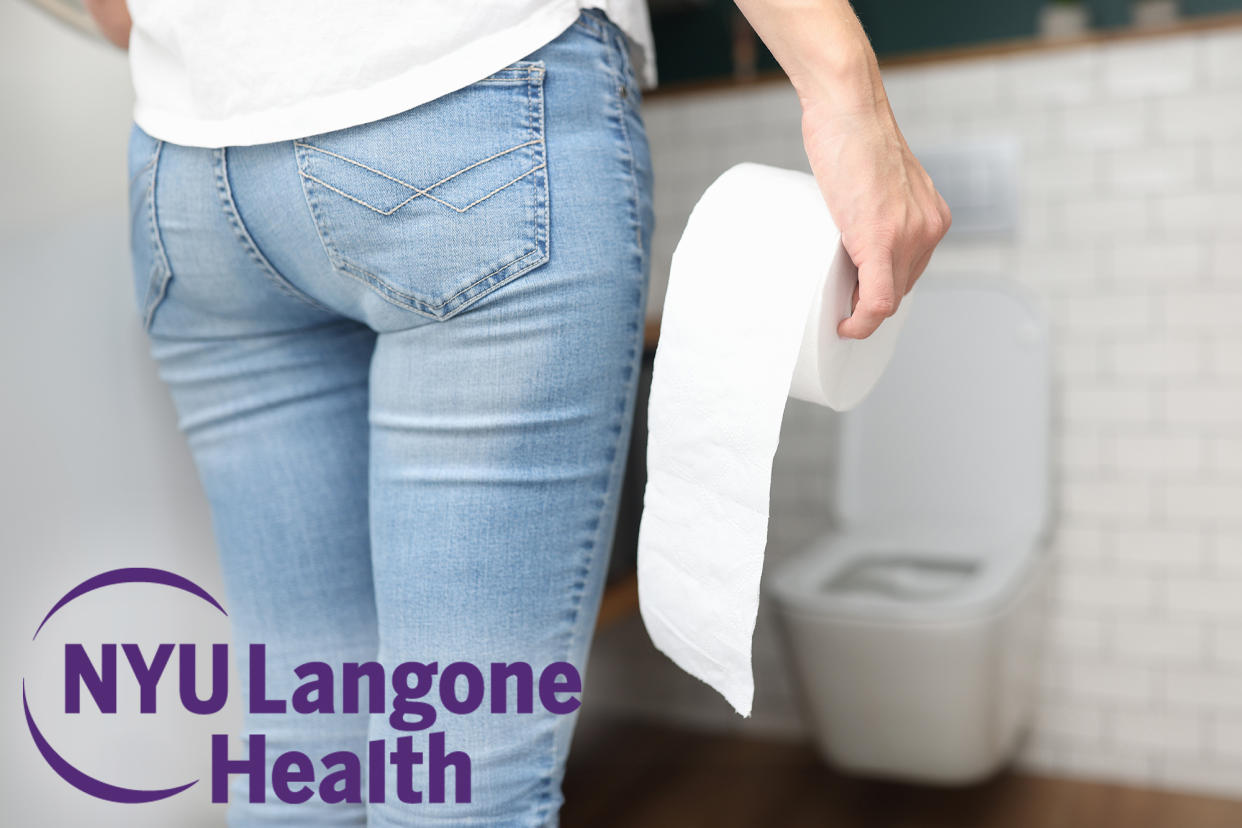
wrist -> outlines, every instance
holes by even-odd
[[[863,113],[885,108],[886,97],[875,59],[868,46],[863,43],[861,47],[836,49],[830,54],[816,54],[811,60],[794,62],[786,71],[804,109],[820,109],[837,113]]]

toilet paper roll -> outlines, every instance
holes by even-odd
[[[692,212],[673,257],[650,393],[646,492],[638,546],[640,609],[652,642],[682,668],[717,689],[744,717],[750,714],[753,695],[751,647],[767,531],[771,466],[788,395],[843,411],[859,402],[877,381],[892,354],[910,299],[867,340],[844,340],[835,333],[839,322],[848,316],[857,276],[812,175],[755,164],[740,164],[725,172],[708,188]]]

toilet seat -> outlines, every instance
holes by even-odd
[[[939,624],[972,621],[999,613],[1019,592],[1036,567],[1042,566],[1045,557],[1038,539],[1021,540],[947,539],[836,534],[826,536],[794,558],[784,562],[773,576],[771,587],[780,597],[785,609],[825,619],[888,624]]]

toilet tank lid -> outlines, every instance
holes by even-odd
[[[1038,536],[1046,526],[1049,510],[1050,357],[1047,318],[1023,289],[1004,279],[961,279],[930,275],[921,282],[890,366],[870,395],[856,408],[841,415],[834,506],[836,522],[841,529],[864,532],[900,528],[906,531],[994,533],[1007,537]]]

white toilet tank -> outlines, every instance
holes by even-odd
[[[836,530],[793,558],[775,565],[770,581],[811,726],[822,753],[832,763],[857,773],[926,782],[962,784],[988,776],[1011,756],[1030,719],[1036,685],[1048,568],[1042,540],[1049,514],[1050,371],[1047,324],[1031,302],[1004,282],[934,280],[920,286],[892,363],[869,398],[842,418],[832,511]]]

